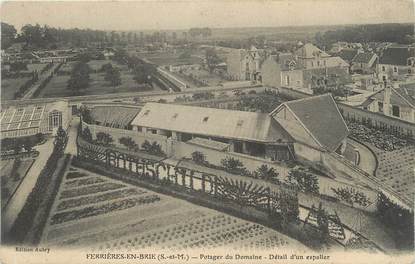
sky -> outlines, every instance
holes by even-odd
[[[105,30],[150,30],[187,29],[193,27],[227,28],[232,27],[270,27],[308,25],[325,25],[358,24],[415,22],[414,11],[414,0],[250,0],[180,0],[145,0],[141,1],[10,1],[1,1],[1,21],[12,24],[19,30],[24,24],[46,24],[53,27],[70,28],[87,28]]]

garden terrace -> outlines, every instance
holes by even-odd
[[[414,175],[415,153],[415,146],[411,144],[396,150],[390,151],[384,151],[372,146],[372,149],[376,155],[378,160],[378,167],[376,171],[376,176],[379,181],[390,187],[400,195],[411,201],[415,200],[415,182]]]
[[[139,249],[151,247],[176,249],[228,247],[235,248],[266,249],[287,248],[294,247],[299,251],[307,249],[297,241],[264,226],[243,220],[181,200],[131,185],[76,167],[71,167],[62,181],[60,189],[51,211],[40,245],[48,246],[79,247],[94,249]],[[78,198],[65,198],[61,194],[71,185],[72,190],[82,189],[83,185],[72,186],[71,183],[85,179],[96,179],[98,178],[107,183],[123,185],[120,189],[108,191],[102,190],[97,193],[90,193]],[[67,174],[76,172],[85,175],[78,180],[74,180]]]
[[[393,151],[402,148],[408,144],[411,144],[406,139],[393,135],[381,130],[368,127],[364,125],[357,123],[348,121],[348,127],[350,131],[350,136],[355,137],[357,140],[372,144],[377,148],[384,151]]]

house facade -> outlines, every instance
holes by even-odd
[[[381,113],[382,114],[407,121],[415,124],[415,98],[409,92],[406,87],[399,87],[399,84],[394,87],[388,83],[385,88],[379,91],[368,98],[362,105],[363,109],[373,112]]]
[[[265,51],[256,48],[252,46],[250,50],[240,49],[231,49],[226,56],[227,72],[230,79],[235,80],[239,80],[261,81],[261,64],[265,57]]]
[[[379,62],[377,66],[376,71],[378,75],[378,79],[383,82],[388,80],[397,81],[404,79],[415,74],[415,48],[410,46],[390,46],[384,50],[382,55],[380,55]]]
[[[331,57],[327,54],[311,44],[306,44],[293,54],[281,53],[269,56],[262,65],[261,69],[262,73],[262,82],[264,86],[279,87],[285,87],[301,91],[307,93],[312,94],[314,88],[324,85],[327,86],[333,84],[333,87],[342,85],[346,83],[350,82],[348,65],[345,61],[338,57]]]

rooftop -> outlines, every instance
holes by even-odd
[[[330,151],[335,151],[343,140],[348,136],[348,128],[342,116],[339,111],[336,103],[330,94],[325,94],[323,95],[310,97],[302,99],[286,102],[282,104],[289,108],[302,124],[319,143],[325,148]]]
[[[259,142],[292,142],[292,138],[281,126],[281,125],[271,118],[268,114],[220,109],[157,103],[147,103],[131,123],[133,125],[158,129],[187,133],[191,134],[233,139],[244,140]]]
[[[392,47],[388,47],[383,53],[379,60],[380,65],[381,64],[396,65],[401,65],[403,66],[408,65],[407,59],[411,57],[415,57],[415,49],[411,47],[407,46],[394,46]]]

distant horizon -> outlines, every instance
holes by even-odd
[[[298,0],[294,2],[288,0],[234,1],[219,1],[193,0],[167,1],[156,0],[148,1],[124,2],[126,1],[106,2],[89,1],[84,2],[68,1],[70,2],[12,1],[3,2],[1,6],[1,21],[15,26],[18,31],[26,24],[36,24],[65,29],[71,29],[75,28],[108,31],[181,31],[193,28],[207,27],[213,29],[258,28],[313,27],[346,26],[368,24],[406,24],[415,22],[414,9],[414,3],[409,0]]]
[[[411,22],[387,22],[385,23],[368,23],[358,24],[354,23],[346,24],[321,25],[297,25],[275,26],[246,26],[224,27],[209,27],[205,26],[197,27],[192,28],[208,28],[212,30],[243,29],[261,29],[284,28],[290,28],[313,27],[346,27],[364,25],[398,24],[402,25],[407,24],[415,24]],[[79,27],[65,28],[53,26],[46,24],[32,23],[28,23],[33,26],[37,24],[41,26],[45,25],[49,27],[58,28],[65,30],[70,30],[76,28],[80,30],[94,30],[108,32],[114,31],[117,32],[137,32],[144,31],[142,32],[151,31],[187,31],[193,27],[188,28],[164,29],[136,29],[124,30],[106,29],[84,28]],[[6,23],[15,26],[13,24],[6,21],[1,21],[2,23]],[[18,32],[22,28],[15,28]]]

